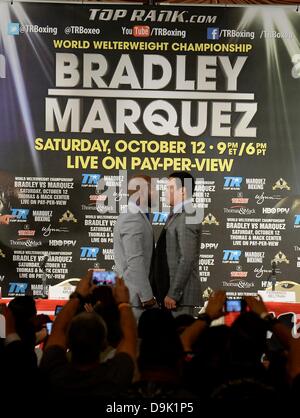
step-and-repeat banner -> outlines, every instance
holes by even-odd
[[[300,16],[295,7],[224,7],[115,5],[111,4],[60,4],[0,2],[0,250],[0,283],[3,297],[31,292],[37,296],[41,294],[43,276],[51,286],[72,277],[81,277],[88,268],[113,269],[113,228],[119,212],[126,204],[126,180],[134,173],[143,173],[159,179],[160,206],[153,215],[153,225],[157,237],[166,218],[164,206],[165,176],[174,171],[183,170],[191,172],[196,177],[195,206],[204,208],[203,231],[199,269],[203,290],[222,288],[234,294],[255,292],[270,286],[271,265],[275,262],[277,279],[299,282],[300,257],[299,140],[300,114]],[[110,199],[104,200],[103,191],[110,189]]]

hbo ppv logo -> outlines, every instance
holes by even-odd
[[[60,246],[58,247],[65,246],[75,246],[77,241],[75,240],[49,240],[49,246]]]
[[[288,214],[290,210],[290,208],[276,208],[272,207],[274,208],[263,208],[263,214]]]

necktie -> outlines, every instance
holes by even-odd
[[[165,227],[168,225],[173,218],[175,214],[174,213],[172,208],[167,219],[165,223]]]

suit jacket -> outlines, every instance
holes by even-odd
[[[177,305],[188,306],[202,306],[202,300],[201,287],[199,273],[199,260],[201,240],[201,223],[192,224],[185,221],[189,216],[183,208],[182,213],[175,213],[173,217],[166,226],[166,249],[170,281],[170,287],[167,295],[177,301]]]
[[[114,228],[114,251],[115,269],[119,276],[123,277],[130,294],[130,301],[133,306],[140,307],[142,302],[150,300],[153,296],[149,278],[153,248],[153,232],[151,224],[144,213],[138,210],[138,213],[129,213],[120,214]]]

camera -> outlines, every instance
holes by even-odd
[[[113,271],[98,271],[94,270],[93,272],[92,279],[92,283],[97,285],[98,286],[111,286],[115,285],[117,276],[115,272]]]
[[[245,303],[244,299],[226,299],[224,309],[224,311],[228,313],[231,312],[243,312],[245,308]]]

